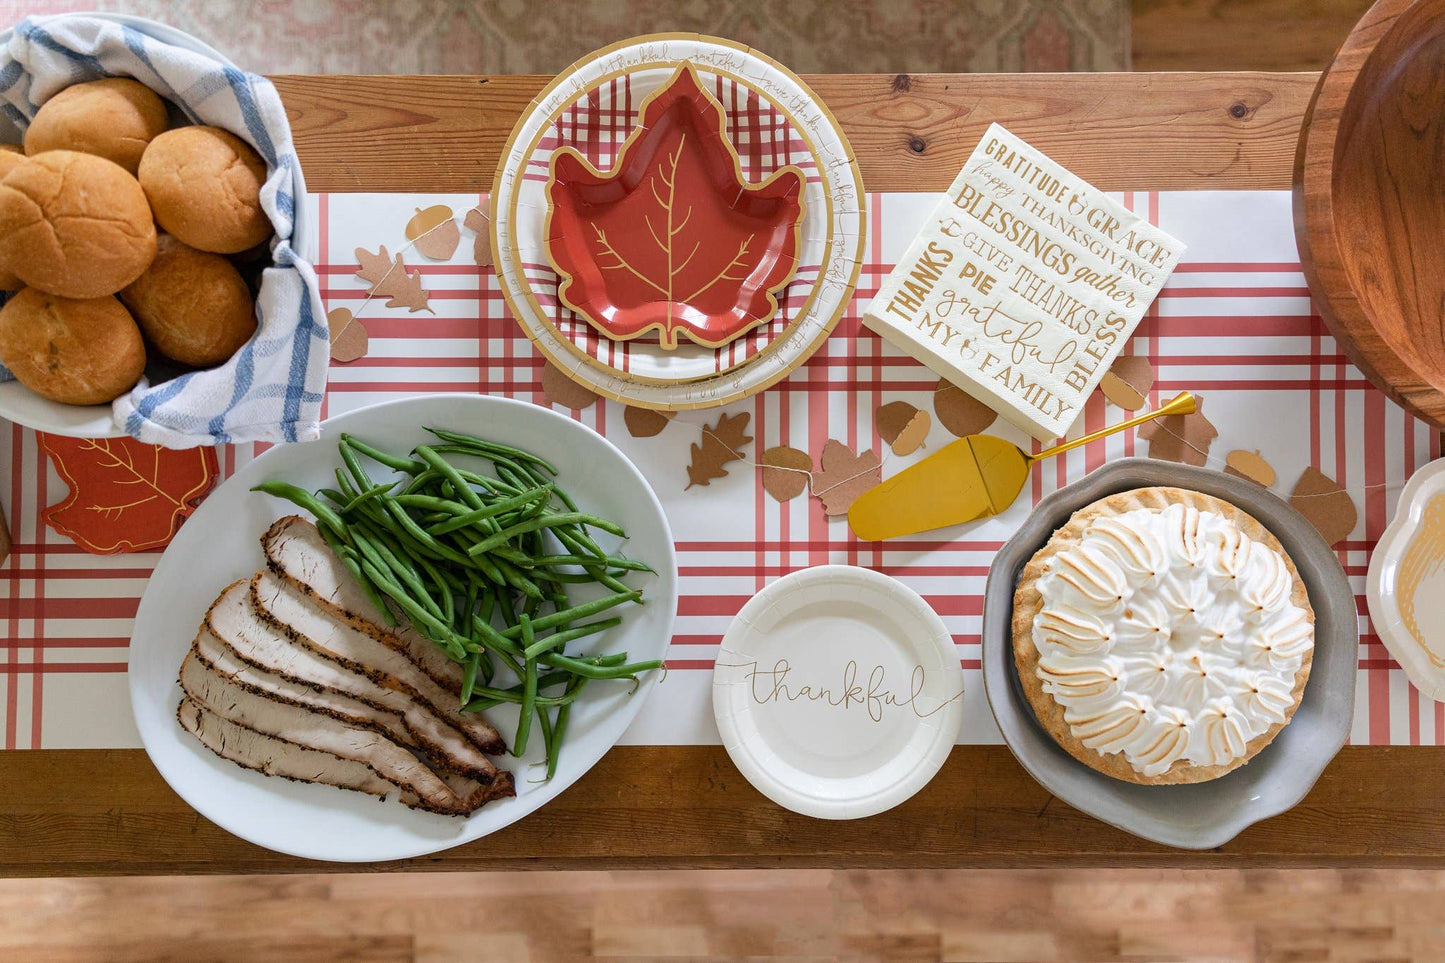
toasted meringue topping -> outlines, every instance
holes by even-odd
[[[1093,522],[1076,544],[1058,553],[1036,584],[1044,602],[1033,624],[1033,638],[1040,655],[1037,673],[1049,695],[1062,707],[1074,738],[1104,754],[1119,753],[1145,777],[1163,773],[1180,760],[1196,766],[1222,766],[1245,754],[1249,741],[1287,719],[1294,700],[1295,677],[1314,644],[1310,614],[1290,600],[1295,582],[1281,553],[1250,538],[1224,516],[1175,503],[1161,511],[1139,509]]]

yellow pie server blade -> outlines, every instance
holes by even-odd
[[[1027,480],[1033,463],[1162,416],[1191,414],[1196,410],[1195,398],[1186,391],[1160,407],[1129,420],[1035,454],[1028,453],[1011,442],[991,435],[970,435],[952,443],[858,497],[848,513],[849,526],[859,539],[871,541],[893,538],[988,517],[1004,511],[1016,499]]]

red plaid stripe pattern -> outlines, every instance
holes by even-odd
[[[1339,548],[1362,614],[1355,743],[1445,744],[1445,707],[1419,697],[1369,628],[1363,592],[1368,553],[1387,523],[1400,485],[1419,465],[1440,455],[1439,436],[1386,400],[1347,362],[1312,310],[1288,230],[1287,193],[1236,195],[1283,228],[1274,240],[1199,242],[1200,236],[1237,230],[1238,211],[1212,216],[1211,204],[1189,194],[1140,194],[1121,197],[1194,247],[1140,326],[1129,349],[1152,358],[1158,372],[1152,402],[1187,388],[1205,395],[1205,412],[1221,431],[1210,453],[1218,464],[1231,448],[1260,448],[1279,472],[1284,495],[1305,465],[1315,465],[1347,487],[1362,512],[1359,526]],[[864,565],[900,578],[929,600],[953,633],[966,677],[964,742],[995,739],[978,676],[982,587],[995,552],[1040,497],[1112,459],[1146,452],[1131,433],[1095,442],[1036,470],[1028,494],[1002,516],[942,536],[930,534],[877,545],[860,543],[807,496],[780,505],[764,493],[758,474],[737,463],[727,478],[683,492],[688,445],[716,413],[683,413],[655,439],[631,439],[616,404],[600,403],[574,416],[611,438],[637,463],[662,498],[678,540],[681,598],[668,661],[674,673],[650,700],[629,741],[673,742],[705,738],[710,670],[722,634],[741,605],[769,580],[803,567],[830,562]],[[3,496],[15,543],[0,584],[0,746],[7,748],[133,745],[124,676],[131,621],[157,555],[88,556],[37,521],[42,508],[61,499],[61,483],[40,459],[32,431],[4,425],[0,447],[13,469]],[[422,265],[436,315],[411,315],[372,302],[364,316],[372,341],[371,354],[352,365],[334,366],[326,408],[337,412],[421,391],[479,391],[541,402],[540,359],[507,313],[491,272],[468,265]],[[931,199],[908,195],[869,196],[871,233],[855,299],[838,328],[809,362],[772,389],[726,409],[752,413],[753,451],[786,444],[817,454],[829,437],[879,452],[889,475],[903,463],[887,455],[872,429],[877,406],[901,398],[929,411],[937,377],[862,328],[859,317]],[[358,306],[365,297],[351,251],[359,244],[391,243],[413,208],[445,202],[462,211],[476,196],[336,195],[318,198],[323,241],[319,267],[327,307]],[[1075,432],[1092,431],[1120,418],[1098,395],[1090,399]],[[226,475],[254,455],[250,449],[223,448],[220,461]],[[928,444],[935,449],[950,438],[936,426]],[[678,714],[693,718],[679,737]]]

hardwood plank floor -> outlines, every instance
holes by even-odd
[[[1132,69],[1140,71],[1250,70],[1287,71],[1323,69],[1372,0],[1132,0]]]
[[[282,959],[383,961],[617,959],[732,959],[756,957],[898,961],[969,960],[1211,960],[1340,961],[1445,958],[1445,871],[843,871],[778,869],[770,871],[506,873],[36,880],[0,880],[0,960],[73,961]]]

